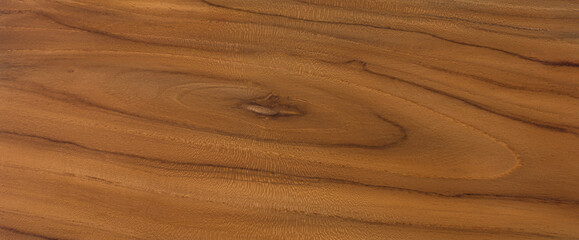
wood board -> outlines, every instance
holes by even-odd
[[[575,239],[579,238],[579,3],[572,1],[438,1],[367,1],[295,0],[291,1],[177,0],[136,0],[108,1],[86,0],[5,0],[0,2],[0,227],[1,239]]]

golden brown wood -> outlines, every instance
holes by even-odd
[[[579,239],[579,2],[566,0],[411,1],[331,0],[1,0],[0,11],[0,239],[490,239]]]

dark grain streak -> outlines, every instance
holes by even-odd
[[[556,126],[548,123],[540,122],[530,119],[526,119],[522,117],[511,115],[494,110],[490,107],[480,103],[473,101],[430,87],[387,74],[381,73],[368,69],[366,63],[364,63],[364,71],[374,75],[381,76],[389,79],[394,80],[412,85],[429,91],[438,94],[454,99],[484,111],[507,118],[516,121],[528,124],[537,127],[553,131],[562,132],[575,135],[579,135],[576,131],[575,127],[571,126]]]
[[[391,186],[370,184],[342,179],[298,175],[253,168],[237,167],[215,164],[203,164],[171,161],[166,159],[148,157],[127,153],[117,152],[93,148],[69,141],[54,139],[46,137],[4,130],[0,130],[0,134],[3,134],[37,139],[56,144],[62,144],[72,146],[87,151],[113,155],[137,159],[159,164],[165,166],[157,166],[145,165],[139,162],[135,164],[167,170],[177,171],[180,170],[195,171],[192,167],[208,167],[226,170],[244,171],[256,173],[263,173],[284,178],[295,178],[307,182],[319,183],[324,182],[335,184],[340,184],[360,186],[378,189],[416,193],[431,196],[450,198],[486,198],[516,201],[533,202],[540,202],[552,204],[564,204],[579,205],[579,200],[565,199],[559,199],[542,197],[526,196],[515,196],[488,194],[465,193],[455,194],[445,194]]]
[[[579,63],[572,62],[568,61],[556,61],[544,60],[533,57],[525,56],[517,53],[511,52],[501,49],[480,45],[464,42],[462,42],[443,37],[433,34],[425,32],[419,31],[408,30],[390,27],[376,26],[367,24],[363,24],[343,22],[326,21],[318,20],[314,20],[298,18],[277,14],[266,13],[243,9],[229,7],[213,3],[205,0],[200,0],[203,2],[211,6],[226,9],[260,15],[266,16],[277,17],[301,21],[310,22],[329,24],[334,24],[350,26],[355,26],[372,28],[376,29],[397,31],[404,32],[415,33],[425,35],[452,43],[472,47],[486,49],[499,52],[516,57],[522,59],[538,63],[543,65],[561,67],[579,67]]]
[[[64,240],[66,239],[49,237],[47,236],[29,232],[27,232],[12,228],[3,226],[0,226],[0,229],[14,233],[28,236],[42,239],[47,240]]]
[[[517,30],[533,31],[537,32],[540,31],[544,31],[544,29],[535,29],[516,26],[511,25],[501,24],[486,22],[476,21],[462,18],[454,17],[441,16],[437,15],[425,14],[413,14],[412,16],[402,15],[394,15],[396,16],[400,16],[419,19],[427,19],[425,20],[439,19],[452,22],[454,21],[484,25],[497,27],[506,28]],[[341,7],[323,4],[315,3],[310,2],[301,0],[293,0],[293,1],[311,5],[319,6],[328,7],[336,9],[345,9]],[[356,12],[365,13],[376,14],[382,16],[391,16],[389,15],[385,15],[378,12],[362,10],[363,9],[355,9]]]

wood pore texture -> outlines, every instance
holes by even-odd
[[[455,0],[343,0],[0,0],[0,239],[579,239],[579,2],[569,0]]]

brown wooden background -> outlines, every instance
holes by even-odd
[[[1,0],[0,5],[0,239],[579,239],[579,2],[566,0],[537,1],[491,0],[483,1],[321,0]]]

